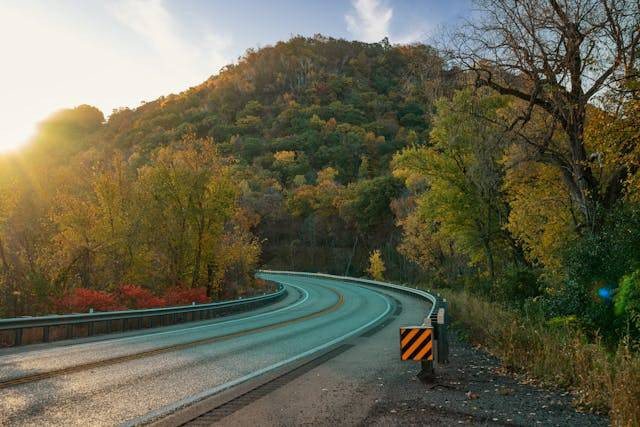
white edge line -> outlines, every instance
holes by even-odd
[[[332,346],[337,343],[345,340],[365,329],[377,322],[390,312],[391,306],[388,299],[378,293],[374,293],[386,302],[386,308],[384,312],[366,324],[346,334],[297,355],[258,370],[234,380],[196,394],[172,404],[148,413],[144,415],[125,422],[120,426],[127,427],[136,426],[153,420],[199,401],[256,377],[264,374],[317,352]]]

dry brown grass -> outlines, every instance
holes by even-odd
[[[443,293],[448,300],[452,319],[463,327],[473,342],[482,345],[499,358],[507,369],[533,377],[543,384],[568,389],[574,393],[576,407],[609,414],[612,426],[640,426],[640,355],[631,351],[629,343],[622,343],[614,355],[598,341],[590,343],[577,328],[550,325],[542,319],[526,318],[516,312],[508,311],[469,293],[448,291]]]

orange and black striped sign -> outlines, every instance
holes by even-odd
[[[432,327],[416,326],[408,327],[400,328],[400,340],[401,356],[402,360],[412,360],[416,361],[425,360],[433,360],[432,343]]]

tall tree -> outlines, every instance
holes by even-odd
[[[416,211],[412,214],[420,217],[424,227],[433,231],[444,248],[453,244],[458,252],[467,256],[473,264],[484,266],[489,276],[494,279],[500,262],[513,259],[517,252],[514,243],[504,228],[508,215],[508,205],[502,191],[504,172],[500,162],[506,144],[500,129],[479,117],[484,116],[496,118],[499,110],[507,105],[505,96],[475,96],[470,89],[456,93],[451,101],[444,99],[439,101],[431,137],[432,146],[408,148],[394,158],[395,175],[415,179],[416,175],[424,178],[427,188],[418,198]]]
[[[146,204],[145,210],[146,230],[150,239],[150,245],[157,254],[155,258],[166,261],[167,273],[164,279],[175,283],[189,283],[196,288],[206,276],[209,293],[213,285],[212,274],[204,274],[205,270],[210,271],[214,262],[216,245],[221,241],[225,223],[231,216],[235,204],[236,190],[231,180],[229,168],[218,154],[217,149],[211,140],[200,140],[190,133],[182,141],[177,148],[170,146],[159,149],[155,156],[153,164],[143,167],[140,172],[139,194]]]
[[[584,215],[586,225],[594,227],[598,224],[599,210],[612,207],[621,195],[622,183],[629,172],[629,166],[622,164],[608,175],[604,182],[599,182],[584,136],[588,104],[604,91],[636,76],[640,51],[640,3],[634,0],[476,0],[480,16],[456,34],[449,52],[459,65],[474,75],[476,85],[490,87],[504,95],[510,95],[526,103],[520,114],[506,127],[517,130],[526,125],[537,108],[549,115],[546,137],[542,138],[524,138],[533,147],[537,158],[558,168],[561,172],[574,200]],[[554,134],[559,128],[566,136],[562,144],[554,144]]]

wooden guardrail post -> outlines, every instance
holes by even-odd
[[[448,363],[449,361],[448,331],[448,326],[446,320],[446,312],[445,308],[438,308],[437,319],[437,362],[440,364]]]

